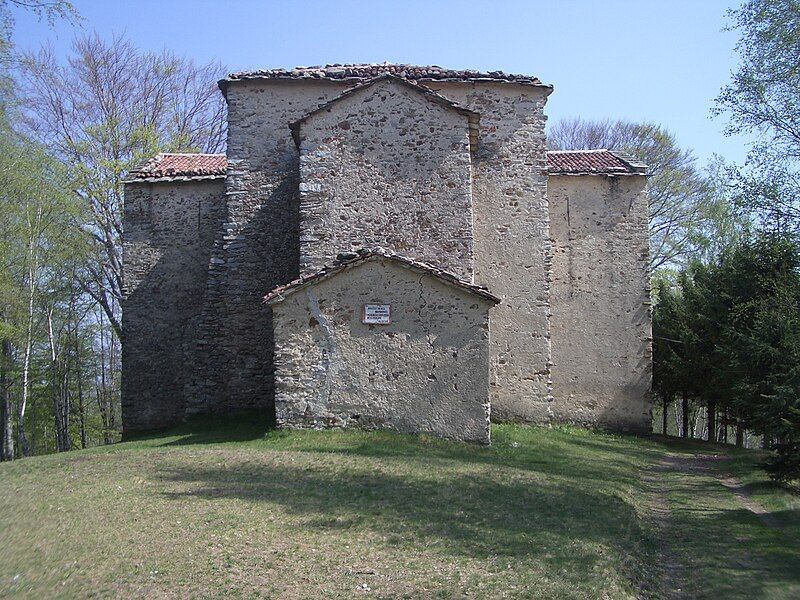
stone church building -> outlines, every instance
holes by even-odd
[[[577,424],[618,430],[651,431],[651,334],[648,261],[648,224],[644,166],[607,150],[546,152],[544,107],[553,88],[530,76],[374,63],[233,73],[218,84],[228,103],[228,155],[160,154],[128,176],[124,204],[123,423],[125,434],[171,426],[193,414],[264,410],[282,427],[384,427],[488,444],[490,420]]]

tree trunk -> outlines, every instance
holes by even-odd
[[[108,398],[109,421],[111,430],[110,433],[117,430],[117,423],[115,405],[115,398],[117,398],[117,392],[120,388],[118,382],[118,378],[119,374],[118,365],[119,352],[118,348],[119,342],[122,338],[111,334],[109,343],[110,351],[109,355],[110,361],[111,394]],[[113,443],[113,439],[109,439],[109,443]]]
[[[22,396],[18,408],[18,437],[21,455],[26,457],[30,455],[30,444],[26,434],[25,421],[28,403],[30,396],[30,365],[32,338],[33,310],[32,302],[33,296],[31,295],[30,300],[27,331],[23,357],[22,390]]]
[[[0,357],[0,426],[2,430],[0,437],[0,460],[5,461],[13,460],[14,456],[13,430],[12,411],[11,385],[8,379],[7,372],[11,357],[11,344],[9,340],[2,340],[2,354]]]
[[[61,353],[58,349],[55,333],[53,327],[53,306],[47,310],[48,339],[50,347],[50,365],[51,391],[53,406],[57,452],[63,452],[71,449],[71,442],[69,430],[68,370],[60,364]]]
[[[682,394],[682,438],[689,438],[689,402],[687,393],[684,391]]]
[[[708,441],[716,441],[717,432],[716,411],[716,400],[709,400],[707,403],[707,430],[708,432],[707,437]]]
[[[736,428],[736,441],[735,443],[737,447],[743,447],[744,443],[744,429],[741,424],[737,423]]]
[[[30,211],[26,210],[28,230],[27,275],[27,314],[25,344],[23,353],[22,396],[17,410],[19,448],[22,456],[29,456],[31,452],[25,425],[26,413],[30,396],[30,365],[32,350],[33,327],[35,314],[35,303],[39,270],[39,249],[41,245],[43,208],[41,202],[36,207],[35,216],[32,218]]]
[[[771,436],[766,433],[764,433],[762,439],[762,449],[767,450],[771,449],[772,443],[772,441]]]
[[[108,445],[112,443],[111,433],[112,419],[109,409],[111,405],[109,398],[107,387],[106,368],[106,352],[105,329],[103,325],[102,315],[99,320],[100,328],[100,386],[97,390],[97,399],[103,425],[103,438],[104,444]]]
[[[722,435],[722,439],[723,443],[727,444],[728,442],[729,417],[729,414],[727,408],[723,412]]]
[[[81,448],[87,448],[86,416],[83,393],[80,353],[80,347],[78,333],[78,323],[76,323],[73,339],[74,341],[74,351],[75,353],[74,360],[77,382],[78,405]]]
[[[665,437],[667,435],[668,415],[668,401],[666,397],[662,401],[663,412],[662,417],[662,432]]]

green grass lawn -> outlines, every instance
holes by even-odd
[[[264,432],[263,424],[254,420],[196,423],[162,435],[109,447],[0,464],[0,596],[41,597],[261,597],[306,598],[349,597],[402,598],[503,597],[602,598],[662,597],[662,547],[651,515],[652,491],[641,478],[667,455],[689,456],[698,446],[569,429],[549,429],[508,425],[494,426],[491,448],[378,432]],[[757,596],[759,592],[789,598],[800,589],[800,510],[794,496],[771,485],[755,470],[756,454],[740,452],[725,463],[782,524],[768,524],[737,504],[735,494],[715,486],[713,474],[667,474],[675,522],[674,552],[691,570],[693,594],[714,597]],[[743,561],[742,576],[726,559]]]

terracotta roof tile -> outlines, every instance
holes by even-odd
[[[647,166],[629,157],[605,149],[595,150],[548,151],[547,156],[548,173],[555,175],[561,174],[576,175],[596,174],[613,175],[641,175],[645,174]]]
[[[227,156],[222,154],[162,153],[155,156],[142,166],[129,173],[127,181],[177,180],[190,179],[208,179],[224,177],[227,169]]]
[[[277,304],[298,290],[308,285],[331,277],[367,261],[385,259],[393,261],[413,270],[431,275],[444,282],[491,301],[496,304],[500,302],[499,298],[490,293],[485,287],[476,285],[463,280],[451,273],[437,267],[396,254],[388,250],[378,248],[374,249],[364,249],[354,252],[340,254],[332,264],[326,265],[313,274],[301,277],[285,285],[277,287],[264,297],[264,301],[269,304]]]
[[[369,79],[388,74],[414,81],[428,80],[441,81],[492,81],[517,83],[547,87],[537,78],[532,76],[506,73],[502,71],[485,72],[473,70],[460,70],[443,68],[438,66],[417,66],[406,64],[375,63],[371,64],[331,64],[323,66],[297,67],[289,70],[285,69],[258,70],[232,73],[218,83],[223,92],[229,82],[250,79],[317,79],[338,80]]]

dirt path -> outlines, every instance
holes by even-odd
[[[650,470],[644,473],[642,479],[650,493],[650,516],[657,533],[661,558],[660,565],[662,573],[659,597],[667,599],[676,599],[684,597],[682,593],[682,583],[684,579],[684,569],[671,547],[669,540],[671,529],[671,515],[668,496],[669,487],[664,480],[664,473],[674,471],[680,468],[679,463],[683,457],[668,455],[663,458]]]
[[[728,460],[728,456],[715,454],[701,454],[689,455],[667,454],[652,469],[643,475],[642,480],[651,493],[650,514],[658,536],[660,547],[662,576],[659,597],[667,599],[676,599],[688,597],[683,589],[686,577],[691,575],[677,557],[670,541],[674,534],[669,498],[670,485],[665,476],[672,473],[696,478],[697,486],[710,478],[716,480],[736,498],[741,505],[754,514],[764,523],[771,527],[780,528],[780,525],[765,508],[752,498],[746,487],[736,478],[718,468],[721,462]]]
[[[744,486],[740,480],[730,475],[724,475],[718,478],[724,487],[734,494],[744,507],[757,516],[762,522],[771,527],[778,529],[782,529],[782,524],[768,511],[758,502],[752,498],[750,491]]]

